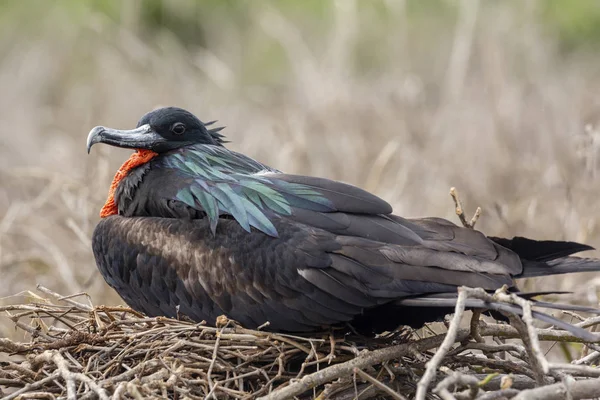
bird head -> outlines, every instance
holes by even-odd
[[[87,151],[90,152],[92,146],[97,143],[103,143],[118,147],[142,150],[150,150],[157,153],[162,153],[182,147],[194,144],[221,145],[225,142],[219,131],[224,128],[207,129],[207,127],[216,121],[204,123],[189,111],[175,107],[166,107],[151,111],[143,116],[139,121],[135,129],[127,130],[121,130],[98,126],[93,128],[90,132],[87,139]]]
[[[103,143],[122,148],[129,148],[137,150],[124,162],[115,175],[110,187],[107,200],[101,211],[100,216],[105,217],[119,213],[115,198],[117,188],[133,169],[140,167],[162,153],[195,144],[202,144],[220,146],[224,143],[223,136],[219,132],[222,128],[207,129],[207,127],[216,121],[204,123],[191,113],[183,109],[174,107],[167,107],[154,110],[144,115],[139,121],[136,128],[131,130],[121,130],[98,126],[90,131],[87,140],[87,148],[88,154],[95,143]]]

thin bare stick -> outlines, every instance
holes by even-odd
[[[498,291],[495,295],[498,299],[505,299],[521,306],[523,313],[522,319],[510,314],[509,319],[522,336],[523,341],[535,374],[536,380],[539,385],[543,385],[545,376],[549,371],[549,365],[541,349],[536,331],[533,324],[533,318],[531,310],[531,302],[518,296],[513,294],[509,295]]]
[[[482,212],[481,206],[477,208],[472,218],[468,222],[466,216],[456,188],[452,187],[450,190],[450,194],[455,204],[455,210],[456,214],[464,227],[474,229],[475,225],[479,218]]]
[[[577,360],[573,360],[573,364],[577,365],[584,364],[590,364],[594,362],[600,358],[600,352],[596,351],[594,351]]]
[[[354,368],[354,373],[358,375],[363,379],[367,381],[372,384],[380,390],[390,396],[394,399],[399,400],[406,400],[406,398],[389,387],[358,368]]]
[[[426,396],[428,387],[435,376],[437,370],[441,362],[455,342],[460,324],[465,308],[465,303],[469,293],[462,287],[458,289],[458,298],[456,303],[454,316],[451,321],[445,338],[440,347],[430,361],[426,365],[426,370],[423,376],[419,381],[417,385],[417,391],[415,397],[416,400],[424,400]]]
[[[210,387],[210,391],[206,398],[209,399],[214,395],[214,393],[216,386],[212,379],[211,375],[216,361],[219,353],[219,347],[220,343],[221,335],[223,328],[221,328],[221,331],[217,332],[211,362],[208,369],[207,376],[207,380]]]
[[[50,295],[60,301],[63,301],[74,306],[79,309],[90,311],[94,308],[89,305],[78,302],[71,299],[70,296],[63,296],[43,286],[38,284],[37,289],[41,292]]]
[[[549,363],[549,370],[560,371],[579,376],[596,377],[600,377],[600,370],[599,368],[583,365],[578,365],[562,363]]]
[[[60,378],[60,373],[56,373],[52,375],[35,382],[26,384],[20,389],[1,399],[4,400],[11,400],[16,398],[27,392],[38,389],[55,380]]]
[[[513,400],[562,400],[570,398],[574,400],[594,398],[597,397],[600,392],[600,379],[588,379],[571,382],[568,388],[563,382],[536,388],[532,389],[524,390],[514,397]]]

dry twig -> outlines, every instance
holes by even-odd
[[[427,364],[425,373],[418,383],[416,395],[416,400],[424,400],[430,383],[432,381],[441,362],[453,345],[455,344],[459,326],[465,309],[465,303],[469,293],[461,287],[459,289],[459,293],[454,315],[445,338],[442,344],[431,360]]]
[[[456,188],[452,187],[450,190],[450,194],[455,204],[455,210],[456,214],[459,218],[463,226],[467,228],[474,229],[475,226],[482,212],[481,206],[477,208],[472,218],[468,222],[466,216]]]
[[[160,397],[270,399],[306,398],[318,395],[318,399],[333,398],[370,398],[379,394],[398,398],[414,396],[417,386],[419,399],[427,393],[427,388],[435,384],[434,392],[446,399],[470,398],[487,400],[513,396],[524,390],[548,390],[528,392],[535,396],[571,393],[574,399],[598,389],[599,370],[588,365],[549,363],[540,358],[537,366],[528,360],[540,357],[538,341],[580,341],[570,333],[554,329],[537,329],[528,319],[528,303],[499,292],[493,300],[519,305],[525,309],[523,327],[486,323],[475,313],[468,329],[459,328],[466,298],[471,297],[489,301],[492,296],[479,289],[460,288],[456,313],[449,325],[447,333],[419,339],[414,332],[400,337],[400,343],[392,343],[398,336],[372,339],[350,335],[333,337],[330,332],[309,336],[279,334],[242,328],[229,321],[218,328],[165,318],[148,318],[124,307],[96,307],[90,310],[90,306],[41,288],[42,293],[52,297],[56,303],[44,298],[34,298],[39,303],[6,305],[1,308],[18,328],[31,335],[29,342],[22,343],[7,339],[0,340],[0,350],[9,360],[0,367],[0,394],[4,399],[27,398],[106,398],[124,396],[135,398]],[[490,341],[491,337],[522,338],[522,343],[500,344]],[[581,319],[580,326],[592,327],[600,323],[600,318]],[[534,388],[535,380],[541,373],[546,386]],[[367,382],[355,385],[354,375]],[[500,359],[495,355],[504,351],[508,358]],[[437,370],[446,371],[447,377],[436,374]],[[462,393],[453,391],[467,387]]]

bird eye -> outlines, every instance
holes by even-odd
[[[183,134],[186,130],[186,128],[184,124],[179,122],[172,125],[174,126],[171,127],[171,131],[176,134],[179,135]]]

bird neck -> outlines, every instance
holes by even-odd
[[[159,154],[151,150],[139,149],[132,154],[129,158],[119,169],[116,173],[110,186],[108,197],[100,212],[100,217],[104,218],[109,216],[118,214],[118,207],[115,200],[115,192],[120,182],[128,175],[130,171],[148,162]]]

